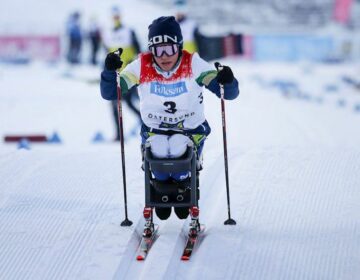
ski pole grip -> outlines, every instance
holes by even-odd
[[[215,62],[214,64],[218,72],[219,71],[223,69],[223,67],[219,62]]]
[[[114,54],[118,55],[121,59],[121,55],[123,51],[123,50],[122,48],[118,48],[118,50],[114,51]],[[119,69],[118,68],[116,72],[118,79],[116,80],[118,80],[120,76]],[[118,85],[121,85],[118,83],[120,83],[119,81],[121,80],[117,81]]]
[[[219,86],[220,84],[220,94],[222,101],[224,98],[224,88],[223,84],[220,83]],[[221,71],[223,68],[223,67],[219,62],[215,62],[214,64],[217,70],[217,71]]]
[[[114,52],[114,53],[118,55],[120,57],[123,51],[123,49],[121,48],[117,48],[119,49]]]

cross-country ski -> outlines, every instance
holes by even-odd
[[[136,260],[140,261],[144,261],[146,258],[153,244],[156,240],[158,236],[158,225],[154,225],[154,228],[151,233],[145,233],[145,231],[142,237],[141,236],[141,241],[138,249],[136,255]]]
[[[192,229],[189,230],[189,232],[186,237],[186,241],[185,246],[183,252],[181,256],[181,260],[184,261],[188,261],[192,255],[195,248],[199,246],[205,230],[205,226],[204,225],[200,225],[200,229],[195,231]]]

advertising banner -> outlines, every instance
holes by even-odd
[[[54,36],[50,35],[46,36],[0,36],[0,60],[13,62],[20,61],[29,61],[34,59],[38,60],[49,61],[54,61],[60,58],[61,51],[60,44],[60,40],[59,36]]]

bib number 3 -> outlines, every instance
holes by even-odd
[[[164,110],[164,111],[168,113],[174,114],[177,110],[176,107],[176,103],[171,101],[166,101],[168,102],[164,102],[163,105],[168,109]]]

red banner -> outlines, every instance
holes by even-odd
[[[60,44],[60,40],[59,36],[54,36],[50,35],[46,36],[0,36],[0,60],[4,60],[8,61],[15,60],[32,60],[34,59],[39,60],[52,61],[56,60],[60,58],[61,51]]]

